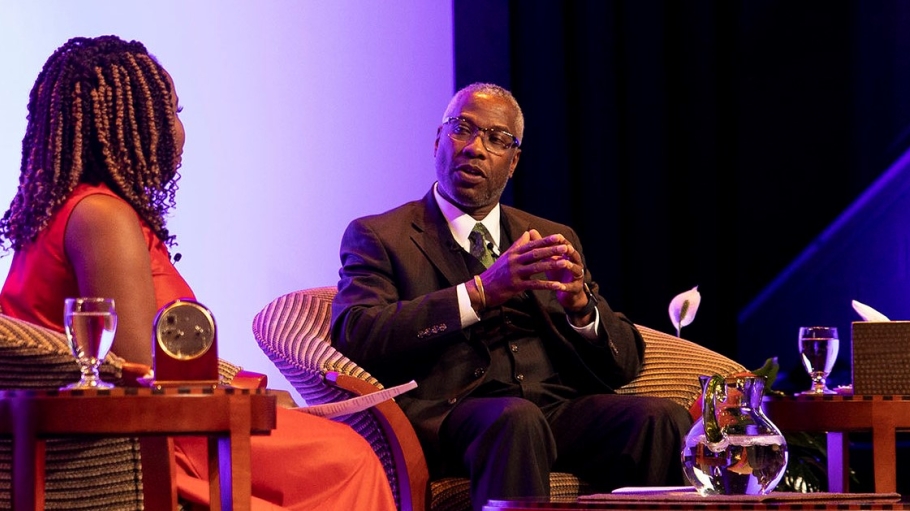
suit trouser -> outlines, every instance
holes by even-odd
[[[589,483],[596,492],[606,492],[624,486],[682,485],[683,477],[680,456],[683,441],[692,423],[688,410],[670,400],[650,397],[603,394],[576,398],[548,408],[546,414],[533,402],[517,397],[478,397],[465,399],[450,413],[442,427],[440,439],[449,466],[462,466],[470,479],[472,507],[479,511],[488,499],[549,496],[549,474],[551,470],[570,472]]]

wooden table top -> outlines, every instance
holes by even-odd
[[[112,436],[125,435],[190,435],[232,431],[232,417],[239,406],[248,409],[251,420],[250,434],[269,434],[276,426],[276,396],[265,389],[244,389],[225,387],[184,387],[156,389],[131,387],[127,388],[73,390],[0,390],[0,434],[11,434],[16,411],[26,407],[40,419],[35,422],[41,426],[35,433],[42,436],[67,435]],[[100,420],[72,420],[76,417],[92,417]]]
[[[624,499],[612,501],[581,501],[574,499],[537,499],[491,500],[484,506],[483,511],[547,511],[580,510],[628,510],[633,511],[648,510],[703,511],[810,511],[830,510],[837,511],[864,510],[872,511],[910,510],[910,501],[847,500],[834,501],[818,500],[799,502],[738,502],[713,500],[709,498],[699,501],[677,502],[647,500],[647,496],[642,496],[641,500],[633,501]]]
[[[880,417],[888,417],[888,423],[897,429],[910,428],[910,395],[843,395],[837,394],[820,396],[767,396],[764,401],[763,408],[770,419],[780,428],[786,430],[821,431],[850,431],[871,430],[879,421]]]

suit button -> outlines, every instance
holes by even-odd
[[[519,349],[518,345],[513,343],[514,344],[510,344],[510,348],[511,352],[516,353],[520,350]]]
[[[516,377],[516,379],[520,382],[524,380],[524,375],[522,374],[518,374]]]
[[[474,373],[474,377],[477,378],[478,378],[482,377],[485,373],[485,369],[481,367],[482,368],[479,368],[475,369]]]
[[[453,405],[457,402],[457,398],[453,397],[447,400],[448,404]]]

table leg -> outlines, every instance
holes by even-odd
[[[840,493],[844,493],[849,491],[849,446],[848,437],[842,432],[828,432],[826,436],[827,440],[827,463],[829,492]]]
[[[45,440],[36,438],[36,420],[33,408],[27,401],[14,401],[11,407],[11,411],[14,418],[12,444],[12,471],[11,502],[13,511],[43,511],[44,507],[45,467]]]
[[[230,474],[230,485],[226,484],[222,494],[232,502],[236,511],[248,511],[251,507],[251,472],[250,468],[251,450],[250,435],[234,435],[230,438],[220,438],[222,457],[226,458],[222,465],[223,474]],[[223,453],[229,453],[226,457]]]
[[[209,436],[207,440],[209,462],[208,466],[210,497],[209,511],[233,511],[233,507],[230,498],[230,491],[227,492],[227,499],[224,490],[225,486],[229,489],[232,485],[230,470],[226,471],[222,468],[226,460],[230,464],[229,451],[226,456],[222,451],[221,444],[221,437]]]
[[[896,429],[893,415],[885,412],[879,408],[875,408],[872,413],[873,459],[873,467],[876,492],[885,493],[896,492]]]
[[[231,429],[229,438],[220,438],[219,442],[222,460],[221,465],[222,470],[229,474],[231,484],[225,489],[230,492],[230,498],[236,511],[249,511],[251,507],[251,487],[252,483],[251,472],[251,437],[250,439],[252,406],[249,395],[232,400],[230,405],[231,415],[230,425]]]
[[[175,459],[173,438],[160,436],[145,436],[139,438],[142,464],[143,495],[144,509],[178,510],[178,506]]]

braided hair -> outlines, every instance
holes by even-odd
[[[48,225],[50,218],[80,183],[104,184],[133,207],[159,239],[171,247],[176,241],[166,228],[166,216],[175,203],[181,147],[176,147],[176,113],[171,99],[174,92],[164,69],[140,42],[123,40],[112,35],[93,38],[73,37],[51,55],[38,76],[29,96],[27,126],[22,145],[22,156],[18,189],[8,209],[0,221],[0,247],[3,251],[18,250],[32,241]]]

